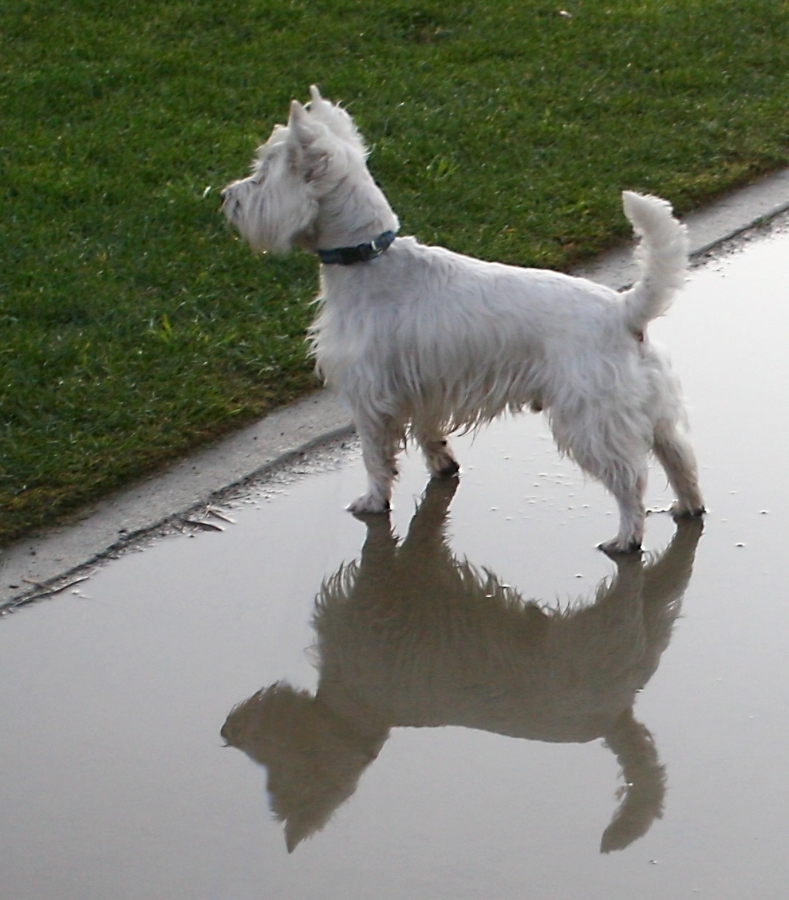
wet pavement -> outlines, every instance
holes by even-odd
[[[359,521],[342,510],[365,483],[357,447],[336,442],[288,472],[272,477],[178,533],[152,539],[66,591],[0,619],[0,845],[3,849],[1,896],[21,900],[440,898],[629,900],[633,898],[785,898],[789,879],[789,773],[783,743],[789,736],[789,596],[785,586],[789,527],[789,354],[789,232],[786,222],[695,269],[690,286],[649,335],[668,346],[686,392],[709,513],[702,529],[657,511],[647,519],[646,557],[614,563],[594,547],[617,529],[614,501],[557,454],[541,417],[521,416],[454,442],[464,470],[461,480],[429,485],[416,452],[405,461],[391,520]],[[661,471],[654,468],[647,497],[650,507],[663,510],[670,500]]]

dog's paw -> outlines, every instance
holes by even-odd
[[[431,467],[431,475],[435,477],[444,478],[449,478],[459,474],[460,470],[460,465],[454,458],[446,457],[441,463],[441,464],[435,467]]]
[[[390,510],[390,504],[388,500],[372,493],[367,493],[358,498],[347,507],[348,511],[355,515],[360,516],[374,514],[387,514]]]
[[[675,521],[700,518],[705,515],[706,511],[705,506],[692,507],[682,504],[677,500],[669,509],[669,513],[671,514]]]
[[[450,477],[459,473],[460,465],[455,458],[446,439],[431,442],[424,445],[424,452],[428,470],[433,477]]]
[[[598,548],[607,555],[613,558],[626,554],[635,554],[641,552],[641,542],[637,540],[621,540],[616,538],[599,544]]]

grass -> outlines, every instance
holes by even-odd
[[[680,213],[789,161],[789,5],[783,0],[569,0],[564,16],[552,2],[404,0],[371,4],[355,0],[132,0],[112,6],[97,0],[4,0],[0,19],[0,543],[56,521],[96,498],[315,386],[303,340],[318,268],[309,256],[257,259],[227,231],[218,213],[218,188],[244,173],[255,147],[314,81],[328,98],[344,100],[372,145],[371,167],[401,218],[404,232],[485,258],[564,268],[620,240],[628,231],[618,202],[621,188],[653,191],[671,199]]]

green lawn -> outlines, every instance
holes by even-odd
[[[312,81],[331,99],[344,100],[372,147],[370,166],[402,220],[403,232],[486,258],[564,268],[619,240],[629,231],[620,210],[619,190],[629,188],[666,195],[680,212],[789,161],[789,4],[784,0],[584,0],[561,5],[530,0],[354,2],[350,0],[129,0],[117,6],[96,0],[3,0],[0,20],[0,542],[72,513],[80,505],[297,396],[315,384],[303,341],[318,269],[310,257],[256,258],[227,230],[218,211],[218,189],[245,173],[255,147],[285,115],[291,96],[306,100]]]

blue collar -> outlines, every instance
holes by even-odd
[[[394,241],[396,236],[393,231],[386,231],[370,243],[361,244],[354,247],[345,247],[328,250],[317,250],[321,262],[325,264],[336,264],[345,266],[372,260],[384,253]]]

